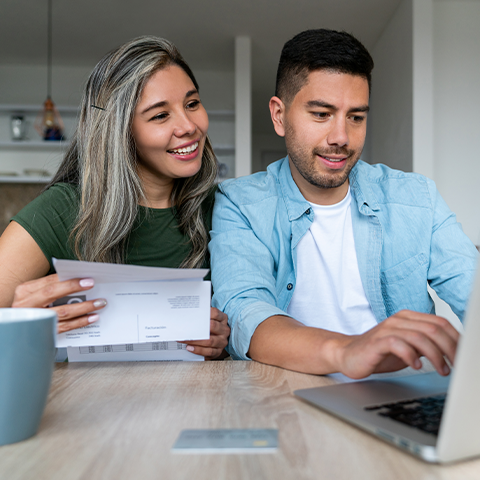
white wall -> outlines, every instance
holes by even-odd
[[[434,59],[434,132],[435,180],[440,192],[461,223],[465,232],[475,244],[480,244],[480,156],[478,142],[480,129],[480,27],[480,2],[464,0],[435,0],[433,13]]]
[[[237,36],[235,39],[235,177],[246,176],[252,174],[252,82],[251,67],[252,63],[251,52],[251,39],[247,36]]]
[[[375,62],[372,81],[371,109],[368,122],[368,146],[364,154],[365,159],[371,163],[384,163],[391,167],[407,171],[412,171],[413,105],[412,72],[412,0],[404,0],[399,6],[383,32],[370,52]]]
[[[434,103],[433,94],[434,77],[433,72],[433,0],[413,0],[413,124],[413,171],[431,178],[434,177],[435,165],[433,147],[434,130],[433,107]]]

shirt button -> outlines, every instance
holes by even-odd
[[[308,216],[310,214],[311,210],[310,208],[305,211],[305,212]]]
[[[290,290],[294,289],[293,288],[293,284],[291,283],[290,283],[287,285],[287,289]]]

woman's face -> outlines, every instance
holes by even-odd
[[[190,78],[180,67],[172,65],[160,70],[153,74],[146,84],[140,98],[135,111],[132,126],[132,132],[136,145],[139,173],[143,181],[156,183],[160,182],[169,184],[173,179],[190,177],[194,175],[200,170],[203,150],[208,128],[208,116],[200,100],[199,94]]]

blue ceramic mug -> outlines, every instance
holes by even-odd
[[[54,363],[57,316],[55,312],[49,309],[31,308],[5,308],[0,310],[0,446],[21,441],[33,436],[37,432],[46,402],[50,386]]]

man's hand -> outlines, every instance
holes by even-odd
[[[187,350],[198,355],[204,356],[206,360],[221,359],[227,356],[225,348],[228,344],[228,340],[230,333],[230,328],[228,324],[228,318],[226,314],[211,306],[210,335],[210,339],[205,340],[178,342],[187,344]]]
[[[444,318],[407,310],[403,310],[385,320],[375,327],[361,335],[347,337],[339,342],[343,345],[337,350],[336,355],[340,372],[352,378],[359,379],[374,373],[389,372],[399,370],[408,366],[418,370],[422,365],[420,357],[424,356],[429,359],[439,374],[446,375],[450,374],[450,369],[444,358],[445,356],[453,366],[459,335],[458,331]]]
[[[350,336],[304,325],[290,317],[277,315],[268,318],[258,326],[252,337],[248,354],[253,360],[301,372],[321,375],[340,372],[352,378],[359,379],[374,373],[393,372],[409,366],[415,369],[421,368],[420,357],[425,356],[441,375],[447,375],[450,371],[444,356],[453,364],[459,335],[455,329],[446,319],[433,315],[404,310],[385,320],[364,334]]]
[[[14,293],[13,308],[46,308],[52,303],[60,298],[91,289],[94,285],[93,279],[75,279],[59,282],[57,274],[54,274],[24,283],[17,286]],[[96,299],[94,300],[52,307],[50,308],[58,314],[58,333],[62,333],[67,331],[86,326],[98,320],[100,316],[94,312],[104,307],[107,303],[105,299]]]

